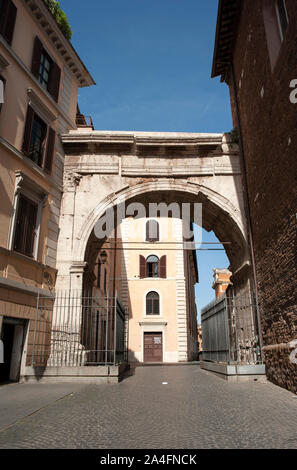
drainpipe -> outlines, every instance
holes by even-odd
[[[261,323],[261,315],[259,310],[258,301],[258,293],[257,278],[254,251],[253,235],[251,221],[250,204],[249,199],[247,178],[243,144],[241,124],[239,106],[235,73],[233,60],[230,65],[231,67],[232,80],[234,93],[235,106],[237,126],[239,139],[239,150],[242,172],[244,187],[244,196],[246,209],[248,230],[248,236],[250,247],[250,251],[252,266],[253,273],[256,302],[257,326],[257,331],[259,340],[260,354],[262,360],[262,351],[263,343]]]

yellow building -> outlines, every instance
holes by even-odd
[[[0,363],[0,380],[17,380],[20,374],[21,358],[25,343],[32,344],[36,337],[34,330],[37,297],[49,297],[55,285],[56,269],[56,255],[63,184],[64,152],[59,136],[76,127],[78,88],[93,85],[93,80],[70,43],[66,38],[43,0],[6,0],[0,2],[0,75],[1,85],[4,89],[4,101],[0,109],[0,169],[1,175],[0,198],[1,202],[0,217],[0,321],[1,345],[4,349],[4,363]],[[30,350],[26,357],[30,361]]]
[[[170,363],[191,361],[197,359],[197,319],[194,287],[198,279],[196,255],[192,250],[183,250],[183,226],[181,220],[172,218],[140,219],[126,218],[122,224],[121,231],[123,249],[122,272],[122,279],[126,279],[126,286],[130,316],[129,321],[129,340],[128,345],[130,362],[159,362]],[[125,301],[125,295],[123,290],[123,296]]]

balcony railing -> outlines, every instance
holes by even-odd
[[[92,130],[94,130],[94,126],[93,124],[92,117],[90,116],[86,116],[82,114],[77,114],[76,117],[76,124],[78,128],[92,128]]]

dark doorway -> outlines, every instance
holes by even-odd
[[[163,356],[162,333],[144,333],[144,362],[157,363],[155,362],[160,363],[163,361]]]
[[[14,325],[5,323],[3,321],[2,328],[2,333],[1,338],[3,343],[4,357],[4,363],[0,363],[0,382],[7,382],[9,381],[11,361],[13,345],[14,333]]]
[[[1,331],[1,339],[3,343],[4,359],[4,363],[0,363],[0,383],[19,380],[20,369],[23,350],[24,343],[26,322],[23,320],[14,318],[4,317],[3,319]]]

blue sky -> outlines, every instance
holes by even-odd
[[[96,130],[121,130],[177,132],[217,132],[230,131],[232,127],[228,88],[217,79],[210,79],[215,35],[218,0],[84,0],[60,0],[60,5],[67,15],[73,31],[72,43],[98,85],[79,90],[79,104],[82,113],[92,116]],[[198,251],[200,283],[196,291],[198,307],[199,309],[214,296],[212,286],[212,267],[227,267],[229,263],[224,252],[204,252]],[[203,231],[203,242],[216,241],[213,235]]]

